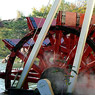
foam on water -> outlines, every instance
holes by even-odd
[[[3,92],[4,92],[5,88],[5,84],[4,80],[0,78],[0,93]],[[4,63],[1,63],[2,59],[0,59],[0,72],[3,71],[5,71],[6,65],[6,63],[2,64]]]

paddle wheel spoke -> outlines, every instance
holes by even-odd
[[[35,61],[30,71],[29,72],[27,79],[29,83],[31,79],[31,82],[36,82],[38,81],[40,77],[42,72],[46,70],[47,68],[54,67],[58,67],[63,68],[67,66],[68,69],[68,66],[73,64],[73,61],[74,59],[77,46],[78,38],[79,35],[76,35],[76,32],[75,34],[71,31],[66,34],[66,31],[62,31],[65,29],[58,31],[57,31],[52,35],[52,33],[51,34],[50,32],[53,32],[51,31],[49,31],[49,33],[51,36],[49,35],[47,37],[46,37],[40,50],[36,60],[38,60],[38,62]],[[83,68],[87,68],[88,70],[88,66],[90,67],[92,66],[94,62],[93,63],[94,59],[94,55],[91,54],[92,50],[91,46],[90,48],[88,44],[88,42],[85,47],[83,58],[81,64],[80,72],[81,71],[85,69]],[[19,51],[22,47],[25,43],[23,42],[23,45],[21,45],[21,48],[20,46],[18,51],[18,48],[16,52],[14,52],[14,57],[12,53],[12,55],[15,60],[15,55],[16,56],[17,56],[24,61],[24,66],[26,62],[30,53],[29,53],[27,57]],[[18,80],[22,71],[16,72],[11,72],[12,67],[10,70],[10,75],[8,72],[9,76],[10,76],[11,73],[12,74],[10,78],[9,79],[5,79],[7,80],[6,82],[10,81],[10,80],[14,79],[14,78],[16,75],[16,73],[19,73],[19,77],[18,75],[17,80]],[[6,88],[9,88],[10,85],[7,83],[5,84],[7,84]],[[88,62],[88,64],[85,62],[89,59],[92,60]],[[30,52],[32,48],[33,44],[32,45],[29,50],[29,51]],[[25,41],[26,43],[29,39],[28,37],[27,41]],[[24,84],[27,86],[28,83]],[[11,62],[15,61],[12,59],[13,61],[11,61]],[[10,61],[11,58],[8,60]],[[64,34],[65,32],[65,36]],[[26,36],[24,37],[26,38]],[[18,43],[20,43],[21,41]],[[31,39],[31,36],[30,38]]]
[[[66,21],[66,25],[70,25],[69,26],[67,26],[63,25],[64,21],[62,24],[62,12],[59,12],[58,16],[56,20],[54,19],[50,28],[47,35],[44,40],[38,54],[30,71],[29,72],[27,77],[23,86],[24,89],[28,89],[30,87],[28,86],[29,82],[37,83],[39,79],[40,80],[44,73],[45,72],[49,69],[51,69],[52,72],[52,68],[55,69],[55,68],[59,70],[60,69],[62,69],[66,71],[66,75],[67,74],[71,73],[68,70],[70,66],[72,67],[75,55],[78,42],[81,28],[76,26],[75,27],[71,27],[69,22],[67,23]],[[6,68],[6,74],[5,78],[2,72],[2,77],[6,79],[5,80],[5,85],[6,89],[10,88],[12,83],[11,79],[12,80],[16,79],[14,80],[18,81],[21,75],[23,69],[26,63],[38,36],[45,19],[42,19],[42,22],[37,31],[36,30],[37,27],[35,27],[34,28],[33,23],[29,17],[27,19],[29,30],[32,31],[25,35],[20,41],[20,39],[13,41],[15,40],[4,39],[3,41],[8,48],[11,52]],[[85,73],[86,72],[90,75],[92,69],[92,71],[95,73],[95,34],[94,29],[95,31],[95,26],[91,26],[89,30],[89,32],[85,46],[82,59],[81,64],[79,71],[79,74],[83,72]],[[24,63],[19,63],[18,61],[18,64],[20,68],[16,69],[12,68],[14,67],[16,58],[20,59]],[[32,21],[35,21],[35,25],[38,26],[39,21],[40,23],[40,18],[31,18],[35,20]],[[22,54],[21,49],[26,49],[27,53],[23,53]],[[87,71],[90,69],[91,69],[88,73]],[[37,32],[36,35],[35,33],[36,32]],[[34,34],[35,34],[35,36],[33,36]],[[69,14],[71,13],[66,13]],[[67,16],[66,19],[67,21]],[[43,77],[46,78],[48,77]],[[76,14],[75,12],[74,14]]]
[[[54,35],[49,34],[49,38],[51,46],[52,45],[54,45],[55,40],[53,36]]]
[[[40,69],[43,70],[45,69],[43,68],[47,68],[47,65],[44,60],[43,55],[42,57],[41,55],[37,57],[40,59],[39,64]]]

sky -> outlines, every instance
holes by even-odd
[[[17,16],[17,10],[21,11],[25,16],[27,16],[32,13],[32,8],[35,7],[36,9],[40,9],[42,6],[43,5],[47,6],[46,5],[48,4],[49,0],[0,0],[0,19],[4,20],[16,18]],[[73,2],[76,0],[64,0],[67,2]],[[50,4],[51,3],[52,4],[54,0],[51,0]]]

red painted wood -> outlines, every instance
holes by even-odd
[[[84,18],[84,14],[81,14],[80,12],[80,17],[79,26],[82,26]]]
[[[91,24],[95,24],[95,15],[92,16]]]
[[[32,30],[33,32],[34,28],[33,25],[30,19],[30,17],[26,17],[27,21],[27,23],[29,30]]]
[[[39,61],[36,65],[35,61],[30,71],[29,72],[28,76],[26,80],[26,85],[25,83],[24,88],[28,89],[28,82],[32,82],[36,83],[39,80],[42,73],[43,72],[48,68],[53,67],[65,68],[66,70],[68,67],[68,65],[72,65],[73,63],[74,58],[76,50],[76,47],[74,46],[77,46],[78,38],[79,35],[77,35],[72,32],[72,35],[71,33],[67,31],[62,31],[61,29],[57,31],[57,30],[52,31],[52,30],[49,31],[45,39],[37,57],[39,60]],[[13,72],[12,66],[14,63],[15,58],[16,56],[23,60],[25,64],[23,65],[25,66],[27,60],[32,49],[32,45],[29,49],[29,51],[27,57],[25,57],[25,55],[20,52],[20,49],[23,47],[28,48],[29,44],[29,43],[26,42],[28,41],[33,37],[33,33],[35,32],[31,20],[30,22],[30,18],[27,18],[27,20],[28,26],[30,30],[33,30],[33,32],[29,33],[22,38],[22,39],[18,41],[11,39],[12,42],[16,44],[16,46],[15,47],[5,40],[3,40],[8,49],[9,49],[13,52],[11,52],[9,60],[7,65],[6,72],[5,80],[6,84],[6,88],[7,90],[10,86],[10,81],[14,79],[18,70],[14,70]],[[95,66],[95,55],[92,54],[92,49],[86,43],[85,49],[82,60],[80,70],[80,74],[81,72],[81,71],[85,71],[88,70],[94,66]],[[67,28],[73,28],[77,30],[81,29],[80,26],[82,26],[84,15],[85,14],[80,14],[80,16],[79,27],[76,27],[77,16],[76,13],[68,12],[66,12],[66,14],[65,25],[70,26]],[[55,28],[62,25],[62,12],[59,12],[57,19],[54,19],[52,25],[52,26],[56,26],[53,28]],[[95,27],[93,26],[91,26],[88,34],[92,36],[88,38],[91,38],[93,41],[94,44],[95,40],[93,40],[95,37],[95,33],[91,34],[95,29]],[[39,21],[40,23],[41,18],[34,18],[35,21],[38,27],[38,25]],[[40,28],[41,28],[45,20],[46,19],[42,18],[42,21],[39,27]],[[34,44],[37,38],[38,34],[37,33],[33,42],[33,44]],[[19,71],[19,76],[17,77],[17,81],[18,80],[22,71]],[[66,62],[58,62],[55,60],[63,60]],[[3,74],[0,73],[0,77],[5,78],[3,77],[5,73]],[[51,63],[50,60],[52,57],[53,59],[53,61]],[[88,64],[86,64],[86,62],[88,59]],[[92,23],[93,24],[94,22],[94,17]],[[16,47],[16,51],[15,49]],[[93,70],[95,70],[94,68]]]
[[[76,26],[77,18],[77,14],[72,12],[66,12],[66,14],[65,25],[70,26]]]
[[[59,11],[58,16],[57,14],[56,25],[62,25],[62,11]]]
[[[38,28],[41,28],[43,25],[45,21],[45,18],[40,18],[34,17],[34,19],[36,23]],[[33,25],[30,19],[30,17],[26,17],[29,30],[32,30],[33,32],[34,28]],[[54,26],[56,25],[56,19],[54,19],[51,25]],[[40,23],[40,24],[39,25],[39,23]]]

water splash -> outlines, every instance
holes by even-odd
[[[95,75],[86,75],[82,76],[81,74],[81,76],[78,80],[76,85],[74,95],[95,95]]]

